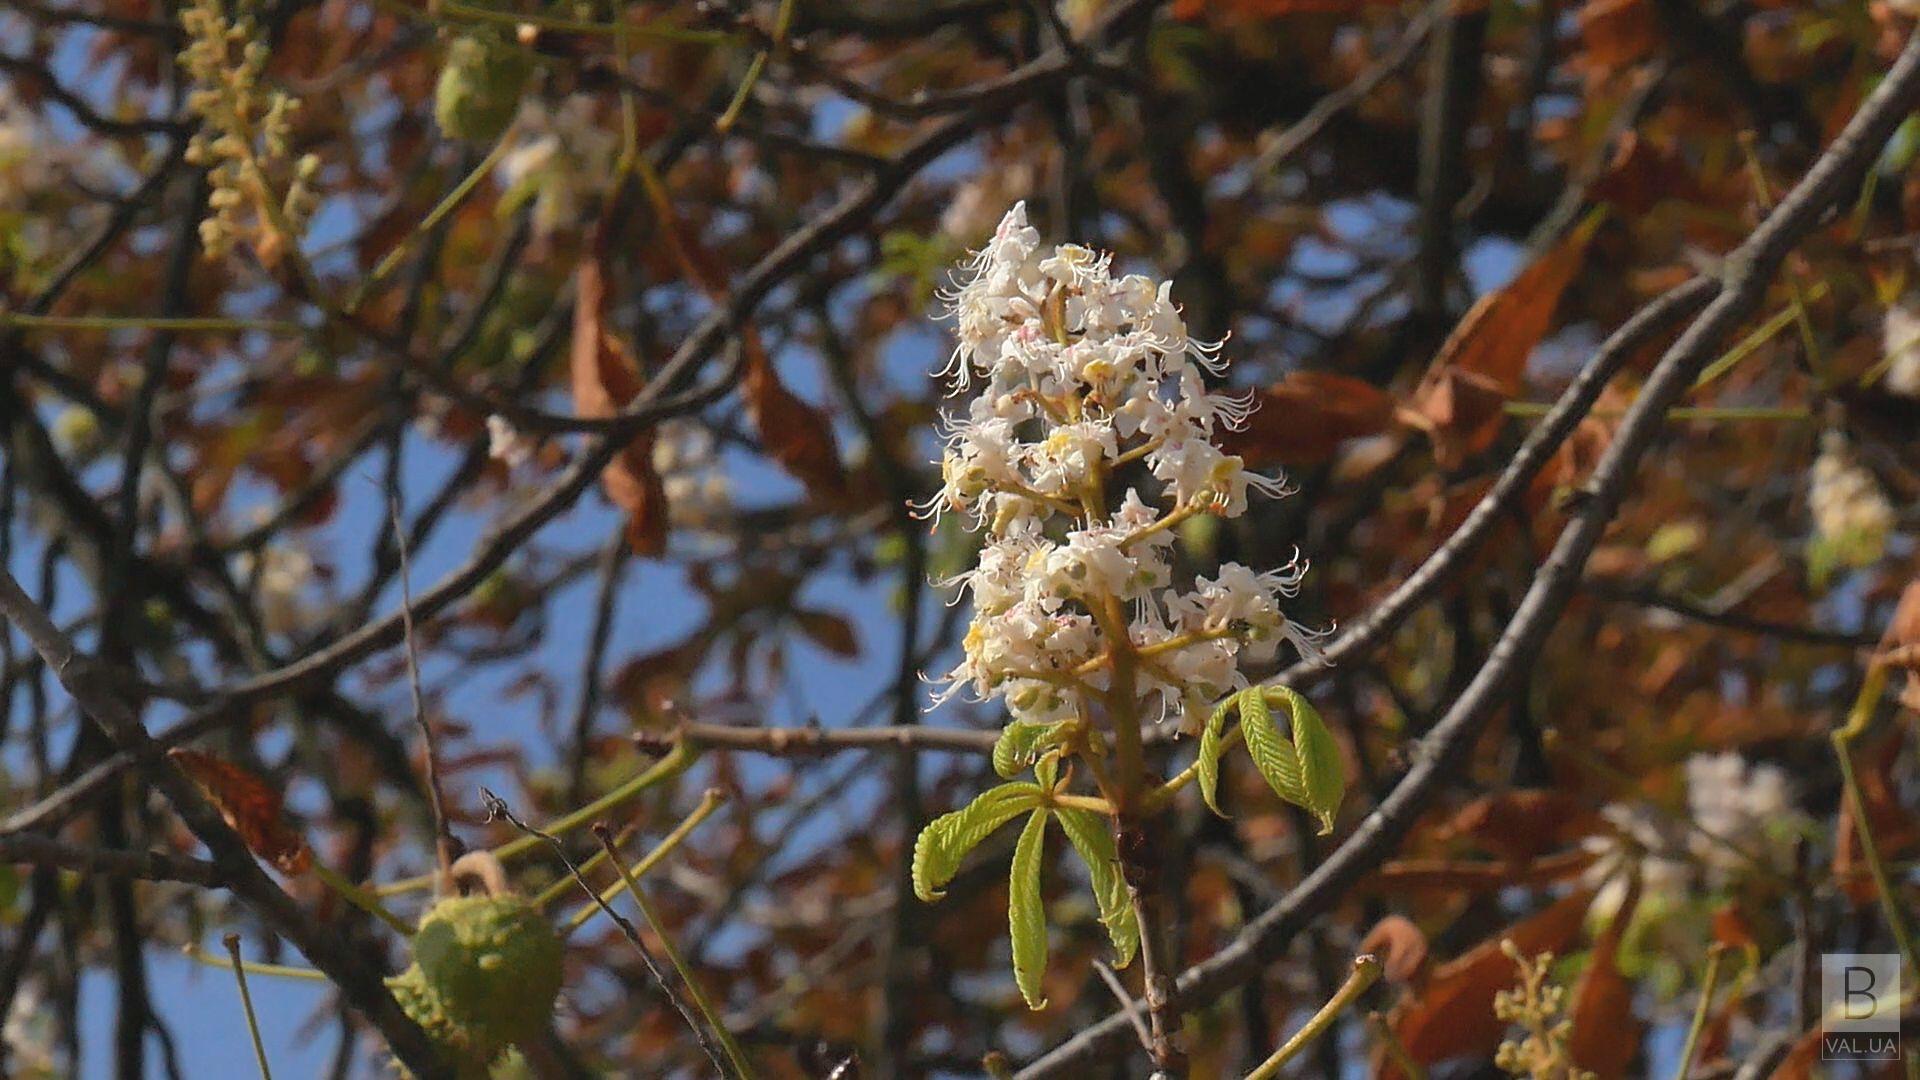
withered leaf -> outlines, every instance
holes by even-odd
[[[1412,921],[1401,915],[1393,914],[1383,918],[1370,929],[1359,944],[1358,952],[1381,955],[1385,977],[1391,982],[1403,984],[1420,982],[1427,966],[1429,950],[1427,937]]]
[[[606,223],[604,219],[578,269],[570,359],[571,386],[576,411],[583,417],[603,418],[613,416],[639,392],[642,377],[628,349],[606,329],[607,288]],[[656,556],[666,549],[668,510],[663,483],[652,463],[652,433],[644,432],[620,450],[602,473],[602,484],[609,500],[627,514],[626,536],[633,551],[640,556]]]
[[[1243,429],[1222,431],[1220,442],[1225,451],[1242,457],[1250,467],[1315,464],[1330,459],[1344,441],[1382,433],[1391,425],[1394,415],[1394,401],[1385,391],[1359,378],[1326,372],[1293,372],[1255,395],[1256,407]]]
[[[289,876],[302,874],[311,867],[312,853],[303,835],[285,820],[282,792],[236,764],[207,753],[176,747],[168,752],[169,759],[193,780],[255,855],[264,859]]]
[[[1436,457],[1445,468],[1452,468],[1490,444],[1498,429],[1502,404],[1519,393],[1528,356],[1549,331],[1561,295],[1579,269],[1601,218],[1596,212],[1504,287],[1479,299],[1439,350],[1413,396],[1408,420],[1425,428],[1434,439]]]
[[[1508,1025],[1493,1014],[1494,995],[1513,986],[1518,975],[1513,961],[1502,951],[1501,940],[1510,938],[1525,956],[1547,951],[1563,952],[1578,936],[1592,893],[1584,889],[1564,897],[1538,913],[1480,943],[1465,954],[1435,969],[1421,994],[1395,1013],[1393,1028],[1413,1060],[1425,1065],[1456,1057],[1492,1055]],[[1385,1062],[1380,1073],[1382,1080],[1400,1080],[1404,1075],[1390,1062]]]
[[[822,412],[792,393],[779,379],[773,364],[756,336],[747,336],[747,360],[741,386],[748,413],[768,453],[790,473],[823,498],[837,497],[845,488],[845,478],[831,424]]]
[[[1625,1076],[1640,1046],[1642,1025],[1633,1012],[1633,987],[1619,967],[1619,949],[1640,898],[1640,881],[1634,878],[1618,910],[1596,941],[1588,963],[1574,989],[1568,1016],[1572,1029],[1568,1042],[1569,1055],[1575,1064],[1602,1080],[1616,1080]]]

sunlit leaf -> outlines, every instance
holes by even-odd
[[[1058,807],[1054,811],[1071,843],[1088,869],[1090,880],[1099,908],[1101,921],[1107,930],[1117,955],[1115,967],[1125,968],[1132,962],[1140,942],[1139,927],[1122,871],[1108,817],[1093,811],[1074,807]]]
[[[993,749],[992,760],[996,772],[1004,778],[1011,779],[1033,765],[1043,751],[1056,744],[1075,722],[1070,720],[1047,723],[1013,720],[1002,731]]]
[[[1346,789],[1345,766],[1337,744],[1317,711],[1304,696],[1285,686],[1271,686],[1264,689],[1264,703],[1278,702],[1286,706],[1291,718],[1291,736],[1300,775],[1300,797],[1297,802],[1321,819],[1323,833],[1331,830]]]
[[[1220,759],[1223,753],[1223,733],[1227,718],[1237,707],[1238,698],[1234,697],[1220,704],[1209,717],[1202,730],[1196,762],[1196,777],[1205,803],[1215,813],[1224,817],[1217,803],[1217,792]]]
[[[1047,1002],[1041,995],[1041,982],[1047,965],[1048,939],[1041,889],[1041,875],[1045,827],[1050,815],[1047,809],[1032,812],[1016,844],[1009,877],[1009,919],[1014,975],[1021,993],[1030,1009],[1043,1009]]]
[[[968,853],[1008,820],[1040,804],[1042,789],[1033,783],[1020,782],[1001,785],[982,793],[965,807],[936,818],[922,830],[915,844],[912,872],[915,894],[929,903],[944,895],[943,888],[954,876]]]

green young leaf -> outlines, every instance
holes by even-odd
[[[1220,817],[1226,817],[1217,804],[1217,790],[1220,760],[1223,753],[1223,736],[1226,719],[1235,708],[1238,698],[1234,697],[1222,702],[1213,712],[1202,729],[1196,765],[1198,782],[1205,804]]]
[[[1004,778],[1011,779],[1035,763],[1045,750],[1059,741],[1073,721],[1069,720],[1050,723],[1014,720],[1003,729],[993,751],[992,760],[996,772]]]
[[[1037,785],[1022,782],[1002,785],[985,791],[965,807],[936,818],[923,829],[916,841],[912,869],[914,891],[922,900],[930,902],[944,895],[943,888],[955,875],[968,852],[1013,817],[1040,804],[1042,791]]]
[[[1300,770],[1303,799],[1298,802],[1321,820],[1323,834],[1331,831],[1345,791],[1344,763],[1337,745],[1319,713],[1304,696],[1285,686],[1271,686],[1264,691],[1266,699],[1284,704],[1291,714],[1292,740]]]
[[[1042,807],[1032,813],[1016,844],[1010,871],[1009,918],[1014,975],[1021,993],[1030,1009],[1037,1011],[1045,1007],[1046,1001],[1041,995],[1041,981],[1047,964],[1048,942],[1040,880],[1045,828],[1050,812]]]
[[[1307,798],[1300,760],[1293,742],[1279,732],[1274,722],[1262,688],[1254,687],[1242,692],[1235,699],[1239,709],[1241,726],[1251,757],[1271,788],[1285,801],[1305,806]]]
[[[1077,808],[1059,807],[1054,811],[1072,845],[1088,868],[1090,881],[1099,907],[1101,921],[1106,928],[1117,954],[1116,968],[1125,968],[1132,962],[1140,942],[1139,928],[1120,866],[1108,818],[1093,811]]]

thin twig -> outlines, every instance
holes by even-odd
[[[1150,1032],[1133,999],[1110,965],[1096,957],[1093,962],[1095,971],[1115,997],[1132,1022],[1143,1049],[1152,1052],[1152,1040]]]
[[[272,1080],[270,1066],[258,1024],[246,977],[245,967],[240,952],[240,938],[238,934],[228,933],[223,938],[223,942],[230,956],[232,969],[237,983],[245,1015],[262,1080]]]
[[[401,619],[414,720],[422,735],[425,778],[436,841],[436,864],[443,886],[453,861],[458,857],[458,844],[451,831],[439,774],[436,736],[426,712],[419,669],[417,643],[412,615],[409,550],[398,495],[390,489],[387,494],[399,564],[399,577],[402,590]]]
[[[753,1080],[756,1074],[743,1050],[727,1028],[699,981],[664,928],[634,875],[619,855],[610,826],[600,821],[592,830],[604,853],[617,872],[620,880],[654,933],[697,1009],[719,1041],[730,1062],[743,1080]]]
[[[614,910],[584,878],[557,836],[533,827],[515,816],[506,802],[484,786],[480,793],[490,821],[504,820],[529,837],[549,845],[577,883],[614,922],[638,954],[656,983],[693,1032],[699,1044],[721,1077],[728,1075],[723,1056],[691,1009],[669,981],[632,923]]]

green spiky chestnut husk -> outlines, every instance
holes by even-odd
[[[514,895],[444,898],[428,911],[412,941],[414,965],[387,981],[401,1007],[425,1029],[463,1076],[485,1076],[487,1067],[511,1046],[537,1036],[550,1017],[563,977],[563,945],[549,923],[526,899]]]
[[[532,57],[512,43],[488,32],[458,36],[450,43],[435,88],[435,116],[442,130],[453,137],[487,143],[499,137],[517,113],[525,86],[532,71]]]

